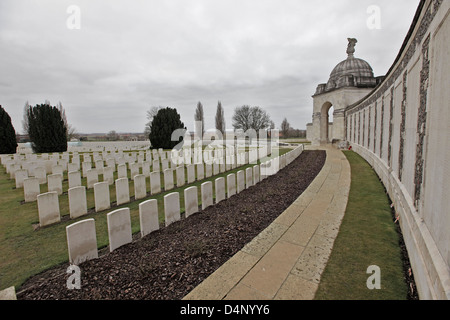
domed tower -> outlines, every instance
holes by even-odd
[[[375,77],[373,70],[369,63],[362,59],[356,58],[354,56],[357,40],[353,38],[348,38],[347,59],[339,63],[332,71],[327,83],[319,84],[313,97],[314,101],[313,123],[307,125],[308,139],[315,145],[324,144],[334,142],[345,141],[345,130],[344,113],[346,107],[360,100],[376,87],[381,81],[383,77]],[[329,111],[332,106],[334,108],[333,119],[333,123],[329,123]]]

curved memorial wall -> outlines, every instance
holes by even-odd
[[[416,15],[397,58],[383,81],[370,94],[360,101],[346,108],[345,115],[346,138],[354,150],[370,163],[381,179],[394,205],[401,227],[421,299],[450,299],[450,197],[447,193],[450,187],[450,19],[450,1],[436,0],[421,0]]]

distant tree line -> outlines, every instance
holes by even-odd
[[[171,108],[158,106],[159,107],[152,107],[147,113],[147,122],[144,133],[150,140],[153,148],[160,148],[171,149],[176,145],[181,141],[171,141],[172,133],[177,129],[187,129],[181,121],[180,116],[176,110]],[[246,132],[252,128],[258,135],[261,130],[267,130],[269,138],[271,130],[275,129],[275,125],[267,112],[263,108],[256,106],[243,105],[234,109],[234,113],[232,119],[232,124],[234,131]],[[194,119],[195,123],[194,130],[194,134],[201,139],[205,136],[205,118],[203,105],[199,100],[194,113]],[[218,100],[215,118],[215,127],[216,133],[220,133],[224,138],[226,134],[226,125],[223,104]],[[285,117],[281,125],[281,136],[285,138],[301,138],[306,137],[306,131],[292,128]]]

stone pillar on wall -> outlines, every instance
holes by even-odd
[[[312,133],[311,138],[312,138],[311,142],[313,146],[317,146],[320,145],[320,141],[321,119],[321,113],[319,112],[315,113],[313,115]]]
[[[335,110],[333,116],[333,128],[332,135],[330,135],[330,139],[331,141],[336,140],[346,141],[345,126],[345,119],[344,115],[345,115],[344,109],[340,110]]]

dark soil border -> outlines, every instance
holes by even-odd
[[[117,249],[113,253],[106,252],[97,259],[85,262],[79,266],[81,271],[81,289],[67,290],[67,281],[71,275],[67,273],[68,263],[57,266],[28,279],[22,286],[17,294],[17,299],[45,299],[96,300],[100,299],[113,300],[147,299],[152,300],[176,300],[182,298],[211,274],[268,226],[302,194],[321,170],[326,160],[326,151],[304,151],[300,156],[284,169],[229,199],[207,208],[196,214],[155,232],[143,238],[135,235],[136,241]]]

